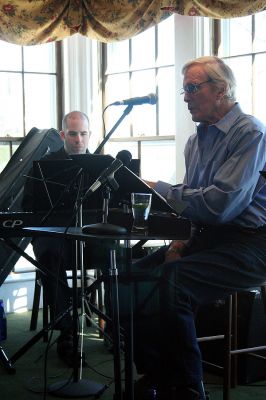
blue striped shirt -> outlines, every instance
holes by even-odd
[[[174,209],[176,203],[184,200],[188,205],[181,215],[198,224],[209,225],[230,224],[255,228],[266,224],[266,182],[259,171],[265,169],[266,157],[266,127],[254,117],[243,113],[237,102],[232,109],[218,122],[212,125],[199,124],[196,133],[189,138],[185,148],[185,157],[186,171],[184,182],[173,186],[161,181],[157,182],[154,189],[164,197]]]

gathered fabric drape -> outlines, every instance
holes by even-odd
[[[205,16],[215,18],[226,18],[253,14],[266,9],[266,0],[137,0],[0,0],[0,40],[23,45],[30,45],[63,39],[76,33],[104,42],[110,42],[129,38],[143,31],[164,19],[174,12],[184,15],[193,16]]]

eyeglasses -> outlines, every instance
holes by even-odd
[[[189,94],[193,94],[197,93],[202,85],[211,81],[210,78],[209,80],[199,83],[196,84],[190,83],[186,85],[181,89],[180,90],[180,95],[183,95],[185,93]]]

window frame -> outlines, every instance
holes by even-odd
[[[155,74],[155,79],[158,75],[158,71],[163,68],[172,67],[175,69],[175,60],[173,60],[173,63],[161,65],[156,63],[146,68],[136,68],[129,66],[129,68],[125,70],[112,73],[106,73],[107,69],[107,49],[108,43],[101,43],[101,61],[102,59],[101,68],[102,96],[102,104],[106,107],[107,105],[105,91],[105,87],[108,76],[117,73],[117,74],[126,72],[129,73],[129,82],[131,77],[134,72],[149,70],[154,70]],[[141,147],[143,142],[166,141],[173,141],[175,144],[175,132],[171,135],[160,135],[159,130],[159,120],[158,103],[155,105],[156,109],[156,126],[155,135],[147,136],[133,136],[132,124],[130,124],[130,135],[126,137],[111,137],[109,140],[110,143],[137,143],[138,153],[138,158],[141,159]],[[154,25],[155,33],[154,38],[155,42],[155,60],[157,56],[158,46],[158,25]],[[132,38],[128,39],[129,43],[129,64],[131,63],[132,53]],[[156,95],[158,95],[158,87],[156,84]],[[103,136],[108,133],[103,131]]]
[[[63,115],[63,101],[62,103],[63,95],[63,80],[62,57],[62,45],[60,41],[55,42],[55,73],[34,72],[32,71],[28,72],[24,70],[24,64],[22,61],[21,77],[22,75],[23,111],[23,136],[15,137],[17,136],[0,136],[0,143],[5,144],[6,142],[9,146],[9,158],[11,158],[15,151],[15,147],[22,142],[27,134],[25,126],[25,89],[24,85],[25,77],[28,73],[32,74],[36,73],[46,75],[56,75],[56,93],[57,115],[57,127],[60,127]],[[24,46],[21,46],[21,56],[23,62],[24,53],[23,55]],[[14,72],[7,70],[1,70],[1,72]]]
[[[266,45],[264,50],[255,51],[254,46],[254,42],[256,31],[256,13],[247,17],[251,19],[251,29],[250,33],[251,43],[251,49],[249,49],[245,52],[241,52],[234,54],[221,54],[222,50],[221,48],[223,44],[222,31],[222,24],[226,24],[230,25],[230,20],[219,20],[215,19],[212,24],[213,40],[213,47],[212,49],[213,55],[217,56],[221,58],[226,62],[233,60],[240,60],[251,56],[251,73],[250,77],[251,89],[251,103],[250,105],[251,109],[246,111],[252,115],[256,115],[257,111],[255,101],[256,93],[256,89],[254,84],[257,80],[256,70],[254,66],[256,65],[256,57],[260,55],[266,55]],[[241,105],[241,98],[236,100],[239,100]],[[266,14],[266,11],[263,12]],[[264,119],[264,123],[266,122]]]

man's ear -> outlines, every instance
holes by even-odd
[[[62,140],[65,140],[65,132],[64,131],[60,131],[59,134]]]
[[[220,100],[226,95],[226,86],[223,85],[217,89],[217,95]]]

